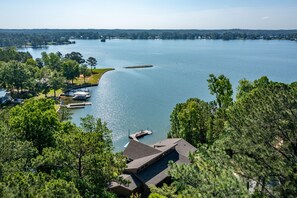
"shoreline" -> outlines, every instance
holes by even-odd
[[[93,69],[93,73],[91,77],[90,75],[90,79],[92,76],[93,78],[88,80],[91,82],[89,83],[78,84],[70,88],[69,90],[74,89],[85,88],[89,87],[98,86],[103,75],[108,72],[111,71],[116,70],[113,68],[103,68],[101,69]],[[60,99],[61,100],[66,100],[61,98],[62,97],[70,98],[65,96],[64,97],[64,93],[68,91],[66,89],[66,91],[59,95]],[[58,108],[57,107],[57,112],[59,111],[61,107],[61,101],[60,103],[60,104],[57,104]]]
[[[78,78],[74,80],[75,85],[73,86],[75,87],[71,87],[72,89],[75,88],[79,88],[95,86],[99,85],[100,80],[104,74],[110,71],[112,71],[116,69],[114,68],[104,68],[100,69],[93,69],[92,71],[92,75],[90,77],[86,78],[86,82],[84,82],[83,78]]]

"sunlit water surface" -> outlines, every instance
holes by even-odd
[[[113,139],[115,150],[122,150],[128,141],[128,133],[148,128],[154,131],[153,135],[144,137],[141,141],[147,143],[152,143],[165,138],[170,126],[170,114],[177,103],[184,102],[187,98],[196,97],[208,101],[215,99],[209,93],[206,80],[211,73],[216,75],[223,74],[230,78],[235,90],[239,80],[243,78],[254,80],[264,75],[268,76],[272,80],[288,83],[296,81],[297,73],[297,42],[289,41],[268,41],[260,40],[252,41],[190,40],[107,40],[105,44],[97,40],[77,40],[75,45],[51,46],[46,49],[22,49],[31,53],[35,58],[40,56],[41,51],[68,53],[75,51],[79,52],[86,58],[93,55],[98,61],[98,68],[112,67],[117,70],[106,73],[101,80],[99,86],[91,88],[91,99],[92,105],[82,109],[73,110],[72,122],[80,124],[80,118],[90,114],[105,121],[113,132]],[[124,66],[144,65],[153,64],[154,68],[124,70]]]

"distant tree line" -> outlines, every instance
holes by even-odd
[[[81,30],[77,29],[60,30],[56,29],[38,29],[28,30],[0,29],[0,47],[10,46],[23,47],[44,47],[48,45],[55,45],[70,44],[74,42],[70,39],[99,39],[103,38],[110,39],[162,39],[166,40],[183,39],[211,39],[234,40],[240,39],[245,40],[263,39],[268,40],[276,39],[297,41],[297,30],[243,30],[239,29],[223,30],[124,30],[90,29]]]
[[[44,47],[48,45],[57,45],[70,44],[74,42],[69,41],[69,37],[65,37],[63,33],[56,33],[58,32],[50,33],[35,33],[34,31],[29,33],[17,32],[8,32],[4,31],[4,32],[0,30],[0,47],[7,47],[11,46],[20,47],[28,47],[39,48]]]

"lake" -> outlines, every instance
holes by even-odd
[[[59,51],[63,54],[75,51],[80,52],[86,60],[91,55],[98,60],[97,68],[112,67],[117,70],[106,73],[101,80],[99,86],[91,88],[91,99],[92,105],[82,109],[73,110],[72,122],[80,124],[80,118],[90,114],[105,121],[113,132],[113,143],[116,151],[123,150],[125,144],[129,141],[127,133],[149,128],[154,134],[139,140],[149,144],[165,138],[170,126],[170,115],[175,105],[194,96],[209,102],[215,98],[209,94],[206,80],[211,73],[216,75],[223,74],[229,78],[235,91],[239,80],[243,78],[254,80],[264,75],[268,76],[271,80],[289,83],[296,81],[297,73],[297,42],[289,41],[269,41],[259,40],[247,41],[237,40],[233,41],[211,40],[108,40],[104,43],[97,40],[77,40],[75,45],[50,46],[45,49],[22,49],[30,52],[34,58],[39,57],[42,51],[51,52]],[[124,66],[147,65],[152,64],[154,68],[138,69],[124,69]]]

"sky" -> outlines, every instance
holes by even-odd
[[[231,29],[235,28],[246,29],[297,29],[297,0],[0,0],[0,28],[19,29],[49,28],[68,29],[86,29],[90,28],[95,29]]]

